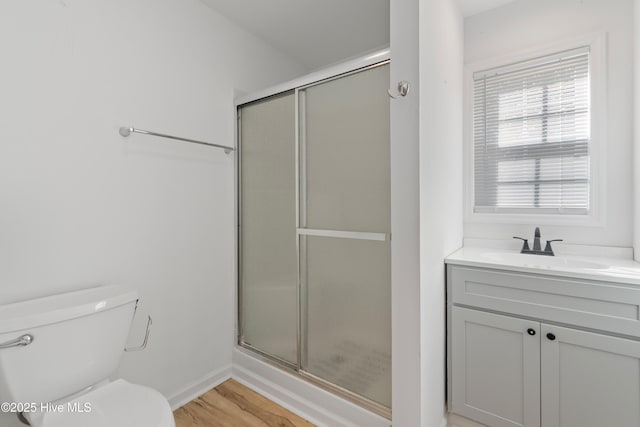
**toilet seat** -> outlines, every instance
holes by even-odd
[[[176,427],[171,409],[166,399],[157,391],[144,386],[129,383],[120,379],[89,392],[63,405],[61,411],[46,411],[37,426],[42,427]]]

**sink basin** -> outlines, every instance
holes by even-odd
[[[609,269],[608,265],[576,258],[563,256],[551,256],[524,254],[505,252],[484,252],[480,256],[490,262],[534,268],[549,269],[563,268],[564,269],[583,269],[598,270]]]
[[[553,256],[522,254],[516,250],[491,247],[469,246],[460,249],[446,258],[446,263],[466,266],[498,269],[577,278],[631,284],[640,286],[640,263],[634,261],[632,257],[612,256],[602,254],[603,250],[591,250],[588,256],[577,253],[576,248],[569,248],[565,254],[561,253]],[[620,252],[613,252],[609,251],[608,254],[620,254]]]

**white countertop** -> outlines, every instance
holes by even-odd
[[[611,256],[612,252],[603,247],[601,251],[590,249],[588,255],[578,255],[569,251],[564,254],[557,250],[556,256],[549,256],[525,254],[520,254],[518,250],[489,247],[465,246],[447,257],[444,261],[448,264],[498,269],[520,272],[568,277],[628,284],[640,285],[640,263],[636,262],[629,258]],[[605,256],[593,256],[594,251],[605,254]]]

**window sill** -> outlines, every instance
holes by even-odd
[[[553,214],[525,214],[503,213],[467,213],[464,218],[465,222],[472,223],[497,224],[529,224],[550,225],[567,226],[590,227],[604,227],[604,221],[593,214],[589,215]]]

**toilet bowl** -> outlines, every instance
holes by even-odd
[[[114,426],[123,427],[175,427],[174,420],[168,402],[159,392],[147,387],[130,383],[120,379],[94,390],[66,403],[65,411],[59,412],[48,411],[43,416],[37,427],[110,427]]]
[[[167,400],[156,390],[120,379],[111,381],[122,356],[137,302],[137,292],[116,286],[102,286],[0,306],[0,401],[27,403],[31,406],[21,414],[33,427],[175,427],[172,411]]]

